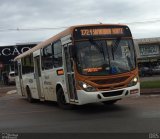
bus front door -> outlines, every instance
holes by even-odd
[[[34,57],[35,68],[35,72],[34,75],[36,80],[38,95],[40,100],[44,100],[44,94],[42,88],[41,72],[40,68],[41,70],[40,65],[40,56],[35,56],[37,57]]]
[[[70,102],[74,102],[74,103],[78,102],[77,94],[75,84],[74,69],[73,65],[73,61],[70,54],[69,45],[64,45],[64,49],[65,61],[65,70],[66,68],[65,73],[66,83],[67,87],[67,91],[69,96]]]

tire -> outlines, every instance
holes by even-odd
[[[101,102],[105,105],[111,105],[115,104],[118,100],[108,100],[110,101],[107,101]]]
[[[28,102],[33,103],[34,101],[34,99],[32,97],[31,92],[29,88],[29,87],[26,88],[27,94],[27,98]]]
[[[73,106],[70,104],[66,103],[66,101],[63,90],[62,89],[61,87],[57,92],[57,102],[60,108],[65,109],[72,109]]]

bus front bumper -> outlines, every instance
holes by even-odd
[[[106,101],[113,100],[121,99],[126,97],[135,96],[140,96],[140,83],[137,83],[135,86],[123,88],[123,89],[112,90],[106,91],[89,92],[87,92],[83,90],[77,90],[78,100],[78,101],[77,105],[81,105],[89,103],[93,103]]]

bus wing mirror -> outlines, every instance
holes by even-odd
[[[70,45],[69,48],[71,58],[75,59],[74,58],[76,57],[76,49],[75,45]]]

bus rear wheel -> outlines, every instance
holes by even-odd
[[[66,102],[65,96],[63,91],[61,87],[57,92],[57,102],[60,108],[65,109],[71,109],[72,107],[72,105],[67,103]]]

